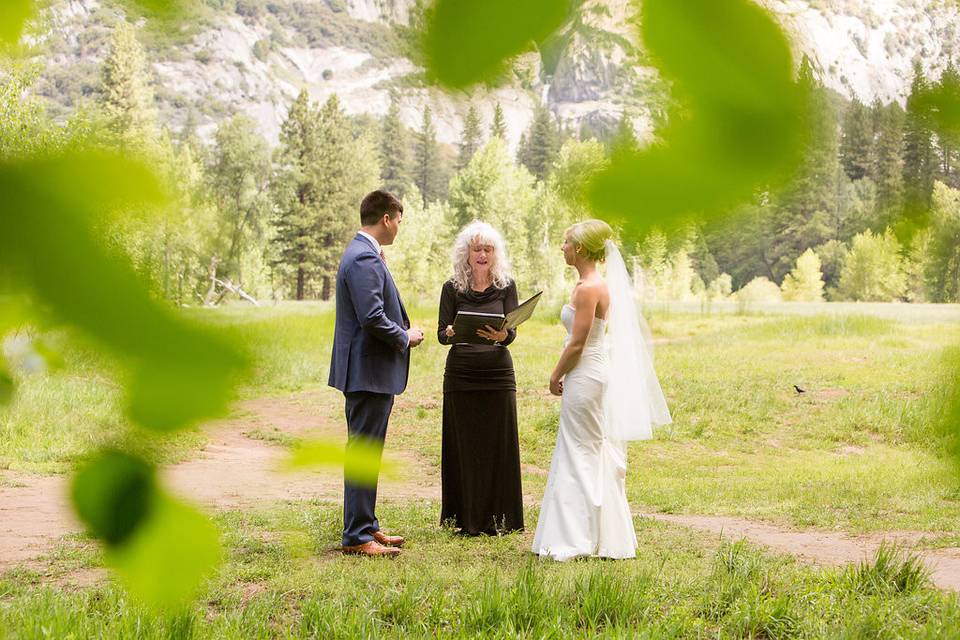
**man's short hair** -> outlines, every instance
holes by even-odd
[[[392,194],[383,190],[377,190],[370,193],[363,198],[360,208],[360,216],[362,225],[366,226],[377,224],[385,214],[389,214],[392,219],[403,212],[403,206],[400,200]]]

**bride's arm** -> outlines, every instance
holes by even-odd
[[[575,313],[570,340],[562,352],[550,379],[550,391],[555,395],[562,395],[562,379],[578,362],[591,329],[599,300],[599,292],[595,287],[581,286],[574,291],[572,302],[575,309]]]

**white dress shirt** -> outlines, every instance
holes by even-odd
[[[368,239],[373,243],[375,250],[378,254],[382,254],[382,249],[378,241],[371,235],[361,230],[357,232],[364,237]]]

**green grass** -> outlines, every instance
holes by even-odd
[[[683,637],[854,638],[937,637],[960,624],[957,598],[934,590],[910,558],[884,549],[873,562],[848,569],[821,570],[802,565],[787,557],[766,555],[741,542],[717,541],[649,520],[638,519],[639,557],[634,561],[541,562],[529,555],[530,534],[464,539],[436,526],[435,505],[383,504],[382,519],[403,524],[411,542],[399,559],[387,561],[345,557],[331,550],[340,528],[338,505],[316,503],[221,513],[217,519],[224,530],[229,559],[196,606],[176,617],[155,617],[127,601],[122,591],[108,581],[77,590],[40,585],[40,577],[25,570],[0,579],[0,638],[86,637],[187,638],[468,638]],[[75,569],[98,564],[97,553],[80,539],[68,541],[74,548],[60,552],[60,565]]]
[[[99,550],[83,536],[65,537],[42,573],[22,568],[0,576],[0,638],[69,637],[293,637],[297,638],[424,637],[770,637],[955,637],[960,624],[957,598],[934,590],[912,557],[885,547],[870,564],[825,571],[761,552],[742,542],[717,540],[662,523],[638,519],[639,557],[633,562],[534,563],[528,553],[531,534],[464,540],[437,526],[438,503],[399,503],[384,495],[381,520],[413,541],[398,560],[386,562],[341,557],[334,549],[340,536],[340,505],[325,503],[286,503],[217,514],[228,552],[227,562],[193,609],[174,619],[153,617],[133,604],[109,581],[76,588],[71,578],[102,565]],[[743,516],[792,526],[831,528],[851,533],[908,529],[925,532],[925,547],[956,546],[960,501],[956,468],[934,419],[945,392],[943,356],[960,341],[958,325],[851,315],[788,316],[749,314],[704,315],[661,310],[653,314],[657,367],[675,420],[651,441],[631,444],[627,491],[634,509]],[[199,430],[159,438],[131,430],[124,419],[120,369],[82,341],[60,332],[47,340],[64,356],[60,371],[18,377],[17,401],[0,416],[0,467],[60,472],[101,443],[121,441],[163,462],[186,458],[205,441]],[[332,423],[342,420],[338,393],[325,387],[333,322],[331,305],[317,303],[258,309],[235,307],[189,314],[244,346],[255,365],[238,394],[241,399],[309,391]],[[547,394],[547,379],[565,335],[559,323],[545,317],[526,324],[511,349],[517,372],[524,492],[536,496],[542,492],[558,425],[559,400]],[[412,452],[439,466],[443,366],[446,350],[434,339],[434,309],[413,309],[413,317],[429,337],[414,353],[409,388],[396,404],[387,450]],[[269,424],[255,424],[246,434],[284,447],[294,440]],[[538,515],[534,507],[525,515],[532,532]]]

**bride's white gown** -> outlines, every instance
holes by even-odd
[[[578,364],[564,377],[558,435],[533,544],[533,553],[561,560],[584,556],[615,558],[635,558],[637,543],[631,512],[625,494],[626,454],[625,443],[608,439],[604,435],[604,393],[609,367],[604,346],[605,321],[595,318]],[[560,317],[567,330],[569,342],[575,312],[573,307],[565,304]]]

